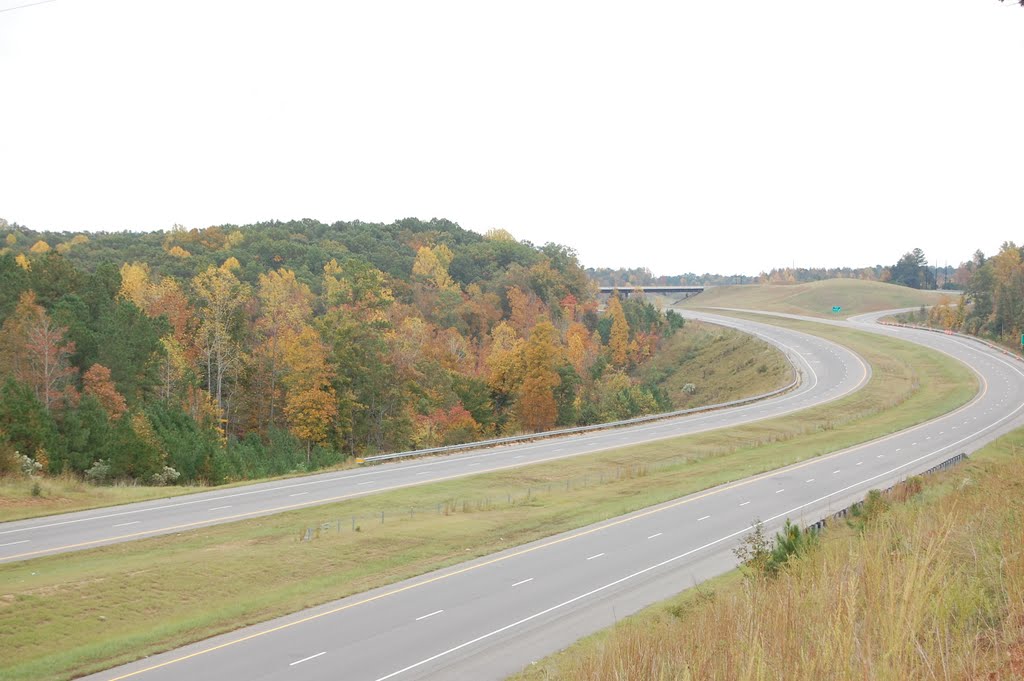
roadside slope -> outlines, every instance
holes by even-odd
[[[757,669],[759,678],[856,680],[866,678],[940,678],[1009,679],[1024,676],[1024,546],[1020,541],[1024,499],[1019,491],[1024,482],[1024,429],[1018,429],[976,452],[969,462],[932,478],[919,479],[865,506],[849,523],[833,523],[806,555],[790,559],[777,577],[734,571],[658,604],[515,675],[515,681],[586,680],[644,681],[665,678],[743,678],[745,670]]]

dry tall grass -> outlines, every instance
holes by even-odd
[[[805,680],[1024,679],[1024,458],[1016,454],[985,463],[970,463],[944,475],[940,495],[934,485],[922,495],[867,519],[861,527],[831,528],[813,552],[788,564],[776,578],[748,577],[686,597],[684,606],[657,606],[533,669],[524,678],[632,681],[708,679],[751,680]],[[1009,447],[1015,450],[1024,437],[1019,431]]]

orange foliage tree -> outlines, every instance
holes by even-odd
[[[96,398],[110,419],[119,419],[127,410],[127,405],[125,399],[117,390],[111,378],[111,373],[108,368],[100,364],[93,364],[83,375],[83,392]]]
[[[12,315],[5,320],[0,335],[0,343],[4,368],[12,374],[18,381],[31,387],[36,397],[49,412],[67,402],[75,403],[77,396],[73,383],[77,371],[70,363],[70,357],[75,353],[75,344],[65,339],[67,329],[56,324],[36,301],[35,294],[30,291],[22,294]]]

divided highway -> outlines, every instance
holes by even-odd
[[[971,402],[940,418],[862,445],[657,506],[232,633],[90,677],[96,679],[352,679],[374,681],[417,679],[498,679],[642,607],[734,566],[731,550],[758,518],[772,531],[787,518],[811,523],[863,496],[868,489],[884,487],[962,451],[969,451],[1024,422],[1024,365],[973,341],[919,331],[885,328],[878,331],[928,345],[959,359],[977,371],[981,390]],[[851,353],[787,335],[812,377],[798,393],[774,402],[774,408],[792,408],[796,402],[832,397],[857,387],[864,377]],[[700,317],[733,324],[702,312]],[[566,447],[567,440],[542,444]],[[868,329],[862,320],[850,324]]]
[[[478,450],[460,454],[395,462],[357,469],[199,493],[184,496],[0,524],[0,563],[149,537],[344,500],[389,490],[595,452],[602,450],[727,427],[778,416],[844,396],[864,385],[870,373],[865,363],[851,351],[817,337],[756,322],[722,319],[717,322],[759,336],[783,350],[800,372],[803,380],[797,388],[783,395],[752,404],[627,427]]]

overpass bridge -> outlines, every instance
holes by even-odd
[[[629,296],[632,292],[640,291],[646,294],[663,295],[677,295],[681,298],[687,298],[700,293],[704,290],[704,286],[632,286],[624,285],[622,286],[605,286],[599,287],[599,294],[610,296],[616,293],[625,298]]]

